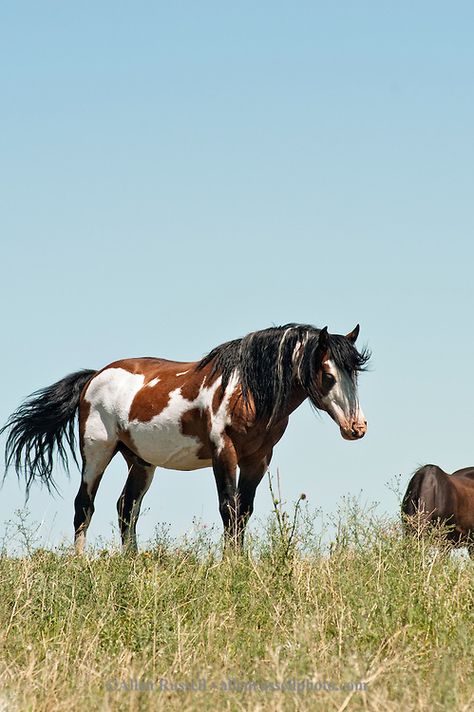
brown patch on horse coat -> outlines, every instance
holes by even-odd
[[[205,377],[203,374],[200,374],[200,378],[196,379],[188,379],[180,386],[181,392],[182,397],[187,400],[192,402],[196,400],[197,396],[198,396]]]
[[[111,367],[122,368],[130,372],[144,375],[145,379],[143,387],[137,393],[130,406],[129,417],[130,421],[148,422],[164,410],[169,402],[171,392],[179,388],[183,397],[189,400],[193,400],[197,397],[203,378],[203,374],[197,374],[194,369],[196,364],[168,361],[160,359],[130,359],[114,363]],[[192,378],[187,377],[183,384],[183,376],[176,376],[180,372],[189,370],[189,374]],[[149,385],[154,379],[158,379],[156,384]]]
[[[106,366],[101,372],[108,369],[119,368],[134,374],[144,375],[145,379],[144,384],[145,385],[154,378],[159,376],[160,371],[167,372],[170,365],[173,371],[175,365],[176,367],[175,372],[180,370],[179,367],[183,366],[183,371],[188,364],[184,364],[180,363],[152,357],[138,357],[118,360]]]
[[[217,413],[217,411],[222,400],[224,393],[221,385],[218,386],[220,387],[217,387],[215,392],[213,396],[211,408],[212,408],[212,412],[213,414]]]
[[[149,422],[154,417],[164,410],[169,401],[171,388],[170,391],[161,381],[154,386],[141,388],[136,394],[129,409],[129,421]]]
[[[202,460],[212,460],[212,451],[211,444],[209,440],[210,422],[209,413],[199,408],[194,408],[182,414],[181,421],[181,431],[183,435],[198,439],[201,444],[201,446],[197,454],[198,458]]]

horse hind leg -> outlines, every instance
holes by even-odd
[[[121,450],[129,468],[128,475],[125,485],[117,503],[118,518],[121,535],[123,550],[126,552],[137,552],[136,526],[140,512],[141,504],[144,496],[151,485],[156,467],[137,459],[133,454]]]
[[[84,550],[87,530],[94,512],[94,501],[103,473],[116,452],[116,441],[103,432],[101,438],[84,437],[81,445],[83,464],[81,482],[74,504],[75,508],[74,525],[76,553],[82,554]]]

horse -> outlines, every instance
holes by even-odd
[[[81,553],[94,509],[94,499],[103,474],[113,457],[120,451],[128,466],[128,476],[117,506],[122,543],[125,550],[137,551],[136,526],[143,497],[151,485],[156,467],[187,471],[213,467],[226,542],[232,539],[242,546],[245,526],[252,512],[256,489],[268,468],[274,447],[286,430],[290,414],[308,398],[315,409],[325,411],[338,425],[345,440],[358,440],[366,434],[367,424],[358,399],[357,375],[365,368],[371,353],[365,347],[360,353],[355,346],[359,325],[346,335],[330,334],[327,327],[320,329],[311,325],[291,323],[254,332],[216,347],[199,361],[183,362],[147,357],[118,360],[99,370],[83,370],[72,373],[54,384],[30,395],[9,418],[0,432],[8,431],[5,453],[6,471],[13,464],[18,477],[25,476],[27,495],[34,479],[44,483],[50,491],[57,488],[53,478],[53,456],[55,451],[67,472],[69,447],[78,466],[75,450],[75,421],[78,414],[82,477],[75,503],[74,534],[76,552]]]
[[[421,467],[415,472],[410,481],[405,495],[402,502],[402,514],[406,533],[418,532],[421,524],[422,531],[426,531],[432,524],[441,524],[447,526],[446,539],[457,547],[467,546],[470,556],[474,558],[474,467],[469,467],[458,470],[449,475],[436,465],[429,464]]]

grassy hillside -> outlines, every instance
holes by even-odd
[[[293,528],[293,513],[287,518],[279,504],[264,534],[250,542],[245,555],[224,555],[203,536],[180,546],[163,540],[133,558],[98,550],[76,559],[69,550],[33,550],[20,557],[0,556],[0,710],[180,710],[374,710],[474,710],[474,563],[423,542],[401,537],[399,522],[381,521],[352,507],[345,513],[330,547],[322,546],[312,528],[311,516],[299,502],[301,521]]]

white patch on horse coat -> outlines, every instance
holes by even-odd
[[[185,370],[187,371],[180,372],[175,375],[177,376],[181,376],[186,374],[190,371],[189,370]]]
[[[121,368],[107,368],[91,380],[84,395],[86,401],[91,404],[91,413],[86,424],[86,436],[100,434],[94,431],[94,427],[103,433],[104,429],[110,435],[116,435],[119,429],[124,429],[127,424],[131,405],[138,391],[143,387],[145,378],[143,374],[134,374]],[[100,420],[102,427],[98,425]]]
[[[227,385],[223,398],[215,414],[212,414],[212,408],[211,411],[211,424],[210,439],[216,447],[217,455],[221,452],[224,446],[224,437],[223,437],[226,427],[231,421],[228,408],[230,399],[238,383],[238,374],[234,371]],[[218,378],[219,384],[222,379]]]
[[[152,379],[146,384],[146,387],[153,387],[159,383],[160,382],[160,378],[157,377]]]
[[[118,431],[128,422],[128,415],[134,396],[144,384],[144,376],[140,374],[133,374],[120,368],[110,368],[101,372],[91,380],[85,392],[84,398],[90,405],[90,412],[85,424],[84,441],[85,469],[82,477],[87,484],[91,486],[109,463],[115,449]]]
[[[223,434],[229,421],[228,408],[230,398],[237,384],[237,375],[233,375],[216,412],[212,412],[213,396],[223,380],[218,378],[208,387],[202,384],[195,400],[188,400],[182,396],[181,386],[170,391],[168,403],[156,416],[145,422],[138,420],[129,421],[130,409],[134,399],[144,384],[144,375],[132,374],[122,368],[108,368],[92,379],[84,398],[92,406],[86,423],[84,439],[86,459],[95,457],[95,453],[103,459],[105,450],[114,450],[120,431],[126,432],[131,436],[136,454],[150,464],[171,469],[192,470],[211,466],[211,460],[201,460],[198,455],[203,444],[197,437],[182,435],[182,416],[187,412],[197,408],[208,413],[211,421],[210,439],[218,453],[224,445]]]

